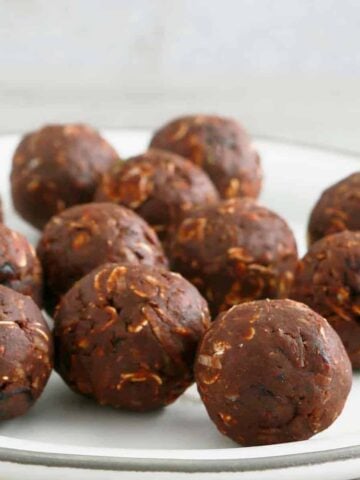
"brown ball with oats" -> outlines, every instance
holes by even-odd
[[[283,298],[287,296],[292,283],[297,260],[297,248],[293,234],[284,220],[274,213],[250,199],[232,199],[223,201],[216,205],[198,209],[181,223],[170,249],[170,257],[173,270],[178,271],[198,287],[208,301],[213,314],[226,310],[233,305],[255,299],[270,298]]]
[[[8,228],[3,224],[0,223],[0,284],[12,289],[26,296],[30,296],[38,306],[42,306],[43,282],[41,265],[32,246],[24,236]]]
[[[40,396],[48,380],[52,369],[53,355],[53,347],[51,333],[39,309],[31,298],[0,285],[0,414],[0,420],[5,420],[25,414]]]
[[[95,399],[99,404],[137,411],[146,411],[161,408],[175,401],[193,382],[193,364],[198,342],[210,323],[209,312],[205,301],[194,287],[178,274],[161,269],[142,265],[132,265],[106,264],[83,278],[64,296],[56,313],[55,320],[56,369],[68,385],[76,392]]]
[[[129,159],[125,162],[118,163],[107,172],[103,177],[94,200],[101,201],[111,201],[125,206],[132,209],[146,220],[154,229],[161,240],[166,242],[171,236],[176,227],[186,215],[190,211],[197,206],[215,203],[219,198],[217,191],[206,173],[186,159],[175,154],[155,149],[151,149],[143,154]]]
[[[13,159],[11,178],[12,196],[14,205],[18,213],[27,221],[41,230],[52,216],[73,205],[91,202],[101,176],[118,158],[118,154],[100,134],[90,126],[78,124],[68,124],[66,125],[49,125],[24,136],[16,150]]]
[[[54,216],[46,226],[38,246],[38,254],[43,266],[45,293],[44,298],[47,310],[51,313],[63,294],[78,280],[95,268],[107,262],[116,262],[167,267],[168,263],[156,234],[146,222],[134,212],[124,207],[110,203],[90,203],[92,204],[79,205],[63,211],[60,215]]]
[[[308,241],[309,245],[328,235],[340,232],[344,230],[360,231],[360,172],[356,172],[325,190],[317,202],[312,211],[309,222],[308,231]]]
[[[291,297],[308,305],[327,319],[339,335],[344,344],[354,368],[360,368],[360,232],[345,231],[336,234],[327,236],[313,244],[300,262],[291,294]]]
[[[200,342],[195,367],[195,376],[200,394],[210,417],[222,433],[244,446],[262,445],[304,440],[329,427],[341,413],[350,390],[352,381],[351,365],[345,350],[338,336],[325,319],[303,304],[288,300],[263,300],[239,305],[220,315],[209,328]]]
[[[260,192],[262,181],[262,173],[259,156],[243,126],[236,121],[232,119],[212,115],[190,115],[173,120],[156,131],[150,143],[150,147],[168,150],[189,159],[195,164],[204,169],[214,183],[223,198],[244,197],[244,196],[256,198]]]

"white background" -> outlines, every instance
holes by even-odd
[[[360,152],[360,0],[27,0],[0,0],[0,132],[29,129],[45,122],[82,120],[106,127],[133,126],[155,126],[172,116],[185,112],[203,111],[230,114],[242,119],[253,134],[271,135],[313,143],[329,145]]]

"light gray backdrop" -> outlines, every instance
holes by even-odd
[[[233,115],[241,119],[254,134],[265,134],[360,151],[360,0],[53,0],[0,0],[0,132],[29,129],[48,121],[84,120],[104,127],[133,126],[155,126],[171,116],[190,111],[216,112]]]

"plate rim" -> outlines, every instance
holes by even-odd
[[[269,457],[213,460],[205,459],[150,459],[141,457],[137,458],[106,456],[89,456],[81,454],[71,454],[28,451],[30,450],[19,450],[14,448],[0,447],[0,462],[24,465],[58,468],[65,468],[126,472],[136,472],[203,473],[273,471],[284,469],[307,467],[315,465],[323,465],[329,463],[337,463],[356,460],[360,460],[360,445],[324,450],[322,451],[282,455]]]

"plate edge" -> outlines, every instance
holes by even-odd
[[[204,460],[154,459],[122,457],[124,458],[80,455],[74,454],[61,454],[42,452],[35,452],[4,447],[0,447],[0,462],[5,462],[24,465],[62,468],[85,469],[89,470],[155,472],[198,473],[243,472],[248,472],[274,470],[293,468],[330,463],[335,463],[353,460],[360,460],[360,445],[335,449],[329,449],[324,451],[245,459],[232,460]]]

